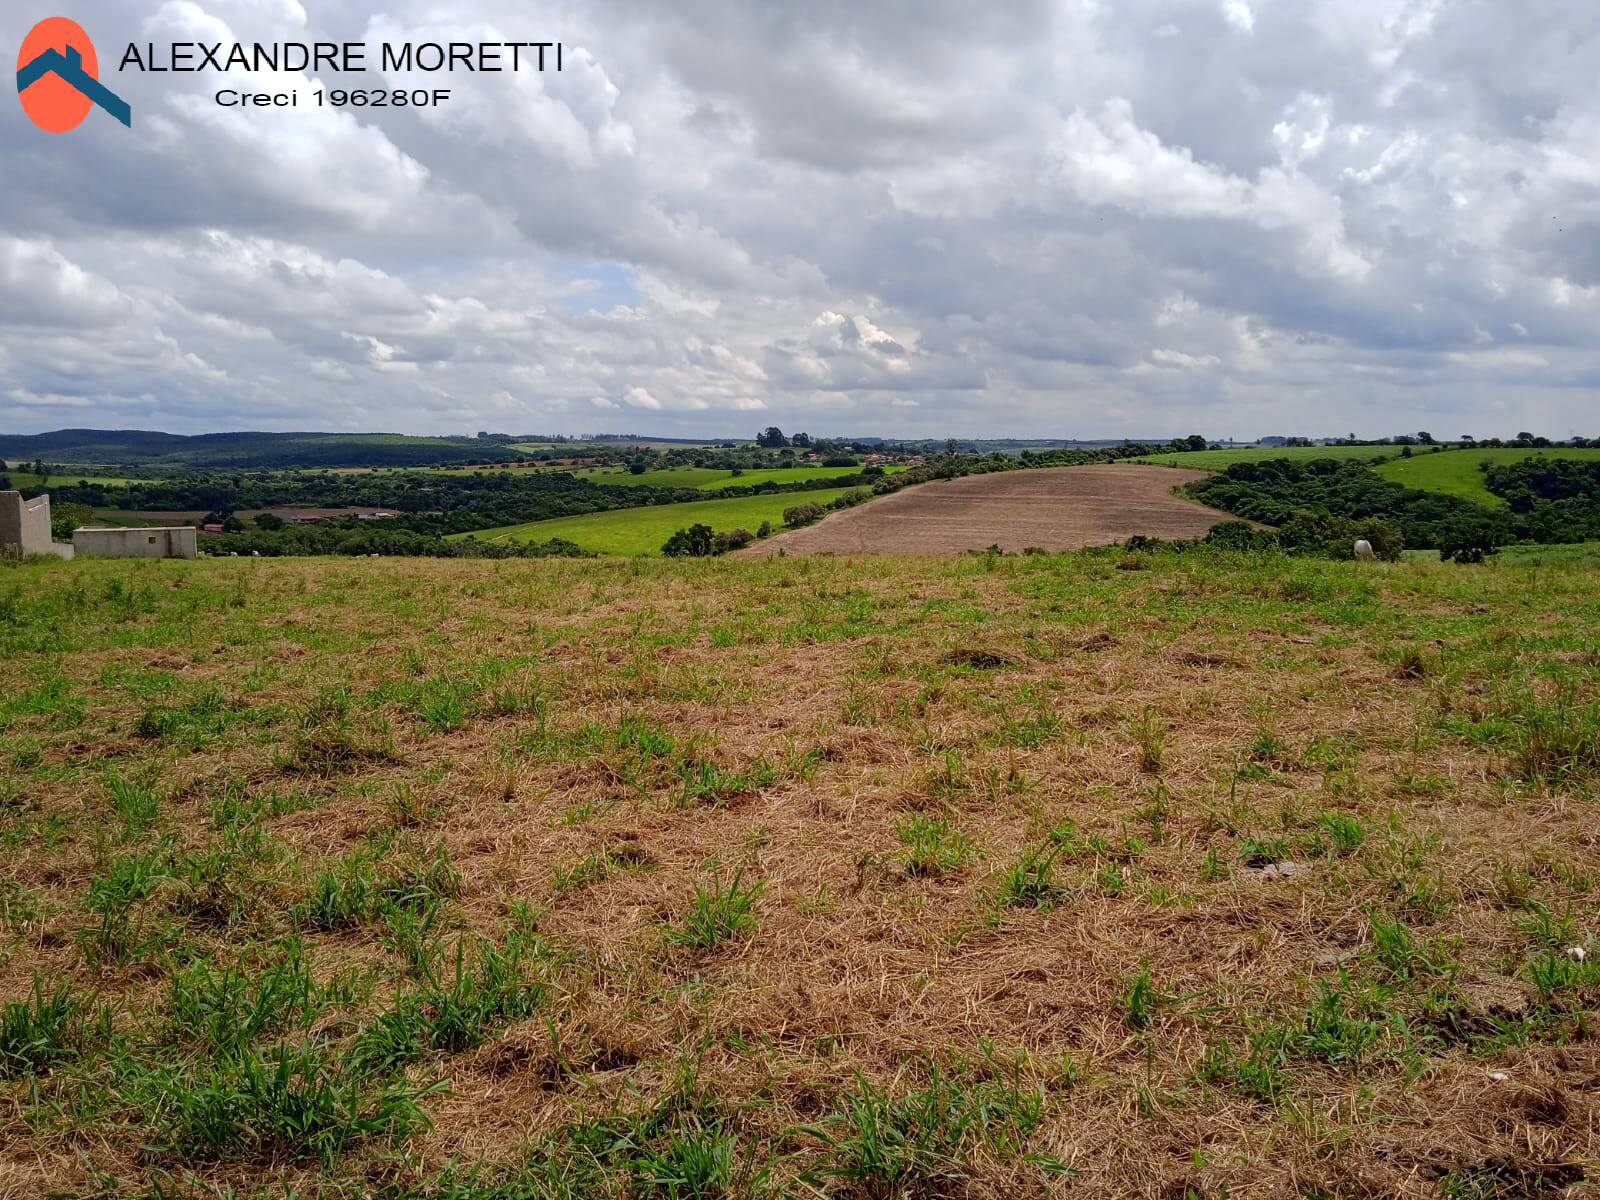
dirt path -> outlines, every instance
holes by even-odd
[[[996,544],[1010,552],[1033,546],[1052,551],[1118,542],[1138,534],[1168,539],[1198,537],[1230,515],[1173,495],[1172,489],[1210,473],[1202,471],[1131,464],[1117,464],[1009,471],[924,484],[829,516],[818,524],[763,540],[742,554],[879,553],[941,554],[983,549]]]

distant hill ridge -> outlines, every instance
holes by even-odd
[[[69,429],[33,435],[0,435],[0,459],[30,461],[40,458],[67,463],[193,469],[238,469],[359,466],[411,466],[472,461],[513,461],[524,456],[496,442],[467,438],[421,437],[390,433],[236,432],[184,435],[142,430]]]

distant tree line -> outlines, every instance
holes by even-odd
[[[53,502],[132,511],[190,511],[216,514],[225,519],[236,510],[293,506],[376,508],[397,513],[393,526],[424,534],[441,535],[631,507],[706,500],[712,495],[732,497],[815,490],[872,483],[883,475],[882,467],[872,467],[827,478],[728,486],[713,493],[690,488],[668,488],[646,485],[608,486],[561,471],[495,471],[461,474],[425,472],[361,473],[288,473],[208,472],[118,486],[89,484],[61,486],[53,491]]]
[[[324,526],[288,526],[274,531],[258,530],[204,539],[200,547],[211,554],[272,557],[326,555],[470,558],[592,557],[591,553],[569,541],[557,538],[542,542],[486,542],[473,539],[446,540],[440,537],[392,527]]]

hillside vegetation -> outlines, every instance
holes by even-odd
[[[838,467],[805,466],[782,468],[753,468],[735,473],[729,469],[682,467],[648,471],[634,476],[623,468],[610,468],[575,472],[579,477],[603,486],[645,486],[689,488],[710,492],[730,487],[754,487],[766,484],[781,485],[853,477],[861,474],[860,466]],[[892,474],[905,468],[890,465],[883,473]]]
[[[466,535],[487,542],[563,539],[595,553],[618,555],[657,555],[673,532],[701,522],[719,533],[742,528],[754,533],[763,522],[781,526],[785,509],[804,503],[828,504],[852,489],[846,488],[821,488],[798,493],[780,493],[637,507],[489,529]]]
[[[510,1200],[537,1197],[1539,1196],[1594,1180],[1600,977],[1595,805],[1600,756],[1600,572],[1595,566],[1354,564],[1217,550],[1109,549],[1065,555],[675,562],[261,559],[25,564],[0,571],[0,1192],[22,1195]]]

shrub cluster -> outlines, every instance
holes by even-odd
[[[1487,489],[1507,502],[1514,531],[1523,540],[1554,544],[1600,539],[1600,460],[1554,459],[1541,455],[1503,465],[1481,464]]]
[[[259,555],[265,557],[319,555],[390,556],[458,558],[592,557],[591,553],[569,541],[557,538],[542,542],[484,542],[471,537],[455,540],[393,527],[372,528],[372,522],[356,526],[291,526],[272,531],[260,530],[204,539],[200,548],[215,554]]]
[[[1361,462],[1326,460],[1277,460],[1234,464],[1218,474],[1188,485],[1186,492],[1196,500],[1245,518],[1277,527],[1280,546],[1348,558],[1354,539],[1365,536],[1378,551],[1380,543],[1398,553],[1398,545],[1439,549],[1443,557],[1476,561],[1514,538],[1515,532],[1507,518],[1459,497],[1411,489],[1381,477]]]

